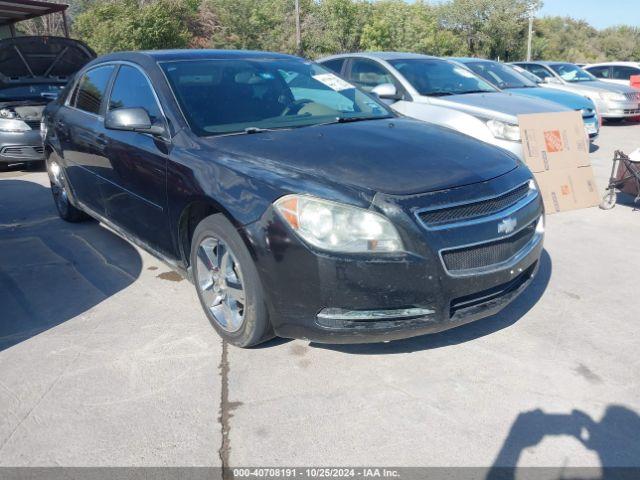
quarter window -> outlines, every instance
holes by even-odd
[[[136,68],[128,65],[122,65],[119,70],[113,86],[109,103],[109,110],[114,110],[120,108],[144,108],[147,112],[154,123],[161,118],[161,112],[152,89],[146,76]]]
[[[75,94],[74,105],[78,109],[95,114],[99,114],[102,101],[112,72],[114,68],[113,64],[108,66],[98,67],[91,70],[84,74],[80,80]]]

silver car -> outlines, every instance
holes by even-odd
[[[417,54],[388,52],[345,54],[322,58],[318,62],[340,74],[351,83],[368,92],[373,93],[390,105],[395,111],[410,117],[447,127],[508,150],[522,159],[522,146],[517,116],[523,114],[555,112],[572,110],[553,102],[505,93],[461,65],[435,57]]]
[[[56,37],[26,36],[0,40],[0,168],[13,163],[40,164],[44,159],[42,141],[40,128],[42,113],[47,103],[56,98],[71,76],[86,63],[95,57],[95,53],[84,43],[73,39]]]
[[[640,91],[634,89],[629,86],[607,83],[599,80],[590,73],[570,63],[562,62],[550,62],[536,61],[534,62],[513,62],[518,66],[541,78],[545,87],[578,93],[588,97],[594,102],[602,118],[611,120],[632,117],[640,115]]]

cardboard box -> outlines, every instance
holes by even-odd
[[[533,173],[590,166],[589,153],[589,142],[580,112],[576,111],[564,112],[522,115],[518,116],[523,148],[523,155],[525,162]]]
[[[596,206],[600,200],[599,191],[595,182],[592,168],[588,166],[565,169],[551,170],[534,174],[538,182],[545,206],[546,213],[551,214],[571,210]]]

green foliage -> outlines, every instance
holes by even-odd
[[[310,58],[332,53],[366,50],[397,50],[423,53],[440,56],[464,55],[515,60],[525,57],[529,12],[539,9],[541,0],[417,0],[410,2],[403,0],[299,0],[302,36],[301,53]],[[295,32],[295,0],[69,0],[74,34],[85,40],[100,53],[118,50],[186,47],[252,49],[298,53]],[[618,26],[599,31],[583,21],[559,17],[543,17],[534,21],[533,55],[534,59],[552,59],[573,61],[618,60],[640,60],[640,27]]]
[[[195,13],[187,2],[176,0],[158,0],[142,3],[135,0],[113,0],[105,2],[94,2],[74,20],[74,34],[85,41],[100,54],[120,50],[132,50],[187,47],[191,38],[191,34],[188,28],[188,20]]]

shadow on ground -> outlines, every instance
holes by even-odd
[[[609,480],[616,480],[638,478],[640,459],[640,415],[625,406],[612,404],[607,406],[605,413],[600,421],[596,421],[583,411],[574,410],[567,414],[549,414],[537,409],[519,414],[512,425],[500,451],[485,480],[509,480],[517,478],[517,466],[521,455],[525,450],[541,443],[546,437],[567,436],[575,438],[587,449],[597,453],[602,469],[598,472],[592,472],[588,477]],[[570,479],[583,477],[585,469],[565,468],[557,478]],[[550,475],[543,478],[555,478]]]
[[[406,353],[450,346],[476,339],[503,329],[515,323],[527,313],[539,300],[548,286],[552,270],[552,261],[546,250],[544,250],[540,261],[540,267],[537,275],[529,287],[515,300],[499,313],[491,317],[479,320],[453,329],[438,333],[385,343],[357,344],[340,344],[336,345],[312,343],[310,346],[352,354],[385,355],[399,353]]]
[[[0,351],[16,344],[79,315],[131,284],[140,274],[143,262],[137,251],[129,244],[94,221],[77,224],[66,223],[58,218],[49,189],[33,182],[20,180],[1,180],[0,188]]]

